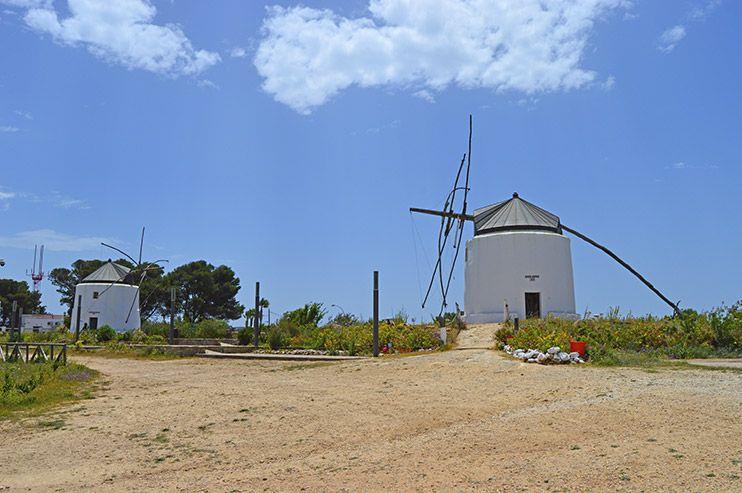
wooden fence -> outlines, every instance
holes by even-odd
[[[14,362],[18,361],[28,363],[59,362],[66,365],[67,359],[67,344],[61,343],[40,343],[8,342],[0,345],[0,362]]]

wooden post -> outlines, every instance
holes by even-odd
[[[253,343],[255,348],[257,348],[259,344],[260,326],[260,282],[256,282],[255,295],[254,325]]]
[[[378,358],[379,352],[379,290],[378,271],[374,271],[373,274],[373,356]]]
[[[519,319],[520,318],[516,317],[514,319],[514,334],[517,334],[519,330]]]
[[[169,340],[169,344],[172,345],[174,344],[175,332],[174,320],[175,314],[175,304],[176,296],[175,287],[171,287],[170,292],[170,319]]]
[[[81,306],[81,295],[78,295],[77,306],[76,320],[75,335],[75,342],[78,342],[79,338],[80,330]]]

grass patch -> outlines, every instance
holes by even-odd
[[[730,306],[724,306],[702,313],[690,309],[684,310],[680,317],[664,317],[621,315],[618,309],[611,309],[607,314],[596,316],[586,313],[582,320],[573,321],[552,317],[541,319],[530,319],[522,321],[519,332],[515,335],[512,324],[508,324],[496,334],[502,345],[506,341],[514,348],[545,350],[556,345],[567,351],[572,339],[586,342],[589,361],[598,366],[631,366],[648,368],[676,366],[674,361],[698,358],[742,358],[742,300]],[[678,362],[677,367],[688,368]]]
[[[0,364],[0,419],[6,419],[20,412],[38,414],[61,403],[92,397],[91,383],[98,377],[98,372],[77,363],[70,363],[63,365],[56,363],[31,363],[9,362]]]
[[[315,362],[296,364],[290,364],[283,367],[283,370],[288,371],[294,371],[314,368],[321,367],[330,366],[338,363],[335,362],[328,362],[318,361],[320,362]]]
[[[170,352],[166,352],[163,348],[152,347],[148,348],[133,348],[124,344],[109,344],[102,349],[92,350],[86,350],[72,347],[68,349],[68,355],[92,356],[96,357],[116,359],[124,358],[128,359],[157,361],[178,359],[182,357]]]

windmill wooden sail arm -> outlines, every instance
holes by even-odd
[[[682,317],[682,313],[677,304],[671,301],[652,284],[631,266],[606,247],[596,242],[590,238],[573,229],[561,224],[561,228],[604,252],[619,263],[636,277],[661,299],[672,308],[674,312],[678,317]]]
[[[428,209],[411,207],[409,208],[410,212],[419,213],[437,216],[441,217],[461,220],[474,221],[474,216],[466,214],[446,211],[440,211]]]

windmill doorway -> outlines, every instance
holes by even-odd
[[[531,293],[525,292],[525,304],[526,318],[541,318],[540,307],[540,293]]]

